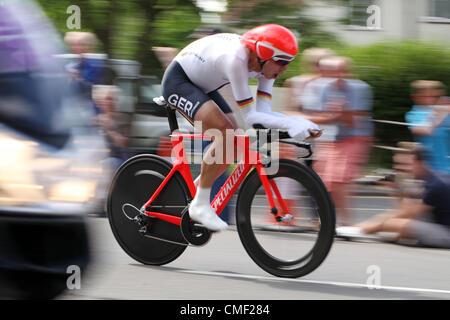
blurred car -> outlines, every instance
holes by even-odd
[[[61,40],[38,6],[29,0],[1,2],[0,11],[0,213],[0,298],[17,299],[52,299],[68,288],[69,271],[74,269],[84,272],[91,259],[85,214],[90,210],[100,172],[97,166],[97,160],[105,146],[90,124],[92,109],[80,101],[77,94],[67,91],[68,78],[63,66],[51,55],[65,51]]]

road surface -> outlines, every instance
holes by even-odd
[[[142,265],[128,256],[118,245],[113,236],[107,219],[90,217],[89,222],[94,260],[89,270],[82,274],[81,289],[68,290],[60,299],[99,299],[200,300],[241,300],[354,299],[450,299],[450,250],[422,248],[371,241],[367,240],[356,242],[337,239],[324,263],[316,270],[303,278],[295,279],[276,278],[259,268],[246,253],[239,239],[235,226],[231,226],[229,230],[215,234],[204,247],[189,247],[178,259],[167,265],[158,267]],[[353,202],[355,221],[362,220],[394,206],[393,199],[381,197],[356,197]]]

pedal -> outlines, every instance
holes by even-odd
[[[142,234],[143,235],[147,234],[148,232],[147,226],[145,226],[141,227],[139,230],[138,228],[138,232]]]
[[[290,214],[286,214],[285,216],[281,217],[281,221],[283,222],[290,223],[291,221],[294,217],[294,216]]]
[[[182,215],[181,226],[180,225],[182,235],[187,242],[195,246],[201,246],[205,244],[210,240],[211,236],[211,231],[200,224],[196,223],[190,219],[189,213],[187,211]]]

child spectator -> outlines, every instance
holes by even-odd
[[[415,140],[421,143],[425,148],[427,153],[430,168],[447,173],[450,173],[450,119],[449,115],[450,105],[448,98],[444,97],[444,85],[438,81],[418,80],[411,83],[412,92],[411,96],[415,103],[411,110],[405,116],[406,120],[410,125],[410,129]]]

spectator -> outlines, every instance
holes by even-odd
[[[412,98],[415,104],[405,117],[410,126],[411,131],[415,140],[423,145],[429,154],[429,166],[434,170],[442,171],[448,173],[450,172],[450,118],[449,116],[450,104],[444,95],[444,87],[442,83],[438,81],[432,81],[418,80],[411,83],[412,93]]]
[[[330,56],[323,53],[319,55],[320,52],[329,52],[322,48],[318,53],[314,60],[311,57],[309,60],[313,60],[318,67],[314,66],[317,73],[315,77],[306,75],[304,79],[309,79],[300,91],[298,84],[295,93],[300,96],[297,101],[293,103],[298,105],[297,111],[292,111],[288,112],[289,115],[303,117],[308,119],[320,125],[324,132],[321,137],[318,138],[313,142],[315,151],[313,158],[317,165],[322,160],[317,151],[321,149],[320,153],[328,153],[333,147],[338,129],[337,124],[337,118],[341,116],[336,110],[326,110],[323,98],[323,94],[327,84],[335,80],[341,76],[339,68],[343,68],[346,62],[340,57]]]
[[[299,112],[305,112],[303,105],[304,103],[303,98],[305,94],[312,93],[308,90],[305,91],[307,85],[322,77],[321,71],[319,67],[319,63],[320,59],[332,56],[334,54],[331,50],[324,48],[310,48],[303,51],[301,64],[302,63],[306,72],[306,73],[286,80],[285,84],[289,88],[288,95],[287,105],[286,109],[290,111]]]
[[[288,88],[288,99],[286,105],[286,114],[297,117],[306,118],[312,121],[319,120],[315,123],[321,124],[321,129],[325,130],[324,134],[312,142],[315,150],[327,148],[334,139],[334,134],[336,131],[336,125],[330,124],[331,120],[327,125],[324,117],[319,118],[318,116],[323,114],[324,107],[321,100],[322,91],[326,83],[333,80],[333,75],[326,73],[329,70],[320,68],[320,60],[333,56],[333,52],[325,48],[310,48],[303,51],[301,62],[305,69],[306,73],[286,80],[286,84]],[[299,186],[291,181],[287,181],[281,180],[279,187],[283,195],[291,194],[292,195],[300,193]],[[279,153],[288,158],[296,160],[299,153],[299,149],[289,145],[280,144],[279,148]],[[294,208],[300,206],[296,197],[284,199],[290,208]],[[311,167],[313,164],[313,160],[317,159],[314,152],[313,159],[304,160],[306,164]],[[296,219],[300,219],[299,212],[292,212]],[[268,213],[269,219],[272,220],[272,215]],[[331,117],[332,113],[327,113],[326,116]]]
[[[117,86],[101,85],[95,85],[93,88],[93,98],[95,102],[99,107],[100,112],[96,118],[96,122],[104,136],[108,147],[110,151],[108,157],[105,161],[110,169],[115,170],[129,157],[127,150],[128,142],[129,118],[124,115],[116,111],[116,107],[120,92]]]
[[[317,148],[313,167],[325,183],[335,203],[338,214],[338,224],[345,225],[351,221],[348,211],[348,203],[349,187],[353,180],[359,176],[363,167],[367,160],[372,141],[372,126],[369,115],[371,107],[371,89],[365,82],[350,78],[351,60],[341,57],[323,58],[319,63],[324,75],[330,80],[324,84],[321,95],[321,103],[326,110],[308,118],[317,123],[336,123],[338,128],[335,142],[321,143]]]
[[[152,48],[160,62],[161,62],[163,69],[166,69],[176,55],[177,55],[178,51],[176,48],[168,47],[154,47]]]
[[[65,67],[71,76],[72,82],[72,87],[82,94],[87,101],[92,101],[92,86],[97,84],[112,85],[115,77],[114,71],[105,62],[106,58],[106,54],[94,54],[98,42],[96,37],[93,33],[87,32],[66,32],[65,39],[71,53],[79,55],[79,59],[75,62],[70,63]],[[96,114],[100,112],[99,108],[94,103],[93,107]]]
[[[74,80],[78,82],[89,90],[96,81],[100,70],[86,58],[85,54],[95,52],[95,48],[97,44],[97,40],[94,34],[87,32],[67,32],[64,39],[71,53],[79,55],[79,59],[77,62],[69,63],[66,68]]]
[[[393,156],[393,168],[395,171],[395,177],[393,181],[392,187],[397,191],[396,193],[399,198],[400,202],[404,199],[411,198],[420,198],[422,190],[420,182],[414,179],[412,175],[412,164],[414,156],[412,150],[420,146],[420,144],[416,142],[401,141],[397,143],[397,147]]]
[[[410,239],[417,241],[418,244],[429,247],[450,248],[450,175],[435,172],[428,167],[425,154],[423,149],[415,149],[412,164],[412,174],[415,179],[423,180],[424,191],[420,199],[405,199],[396,210],[379,215],[352,227],[345,227],[337,228],[337,235],[348,237],[361,237],[379,232],[392,232],[396,234],[395,240]]]
[[[130,119],[124,114],[117,112],[116,108],[120,92],[118,87],[107,85],[94,85],[92,95],[94,101],[99,109],[99,113],[94,119],[94,127],[98,128],[103,136],[107,149],[107,155],[99,162],[102,170],[102,177],[98,182],[98,186],[95,193],[95,202],[98,206],[93,209],[93,212],[100,216],[105,216],[105,201],[113,175],[123,162],[128,159],[128,133],[130,126]]]
[[[286,113],[292,116],[296,116],[308,119],[316,123],[320,124],[324,132],[321,137],[317,138],[313,143],[315,148],[326,148],[329,142],[333,142],[337,129],[335,125],[331,123],[333,119],[325,119],[317,116],[323,114],[324,107],[321,100],[322,91],[326,83],[333,80],[334,75],[329,73],[329,69],[321,67],[320,60],[332,57],[333,53],[331,50],[323,48],[311,48],[305,50],[302,55],[302,63],[305,67],[307,73],[299,76],[288,79],[286,82],[289,88],[288,100],[287,107],[288,111]],[[312,166],[312,160],[306,160],[307,166]],[[329,118],[332,114],[326,114]],[[313,154],[314,160],[316,158]]]

